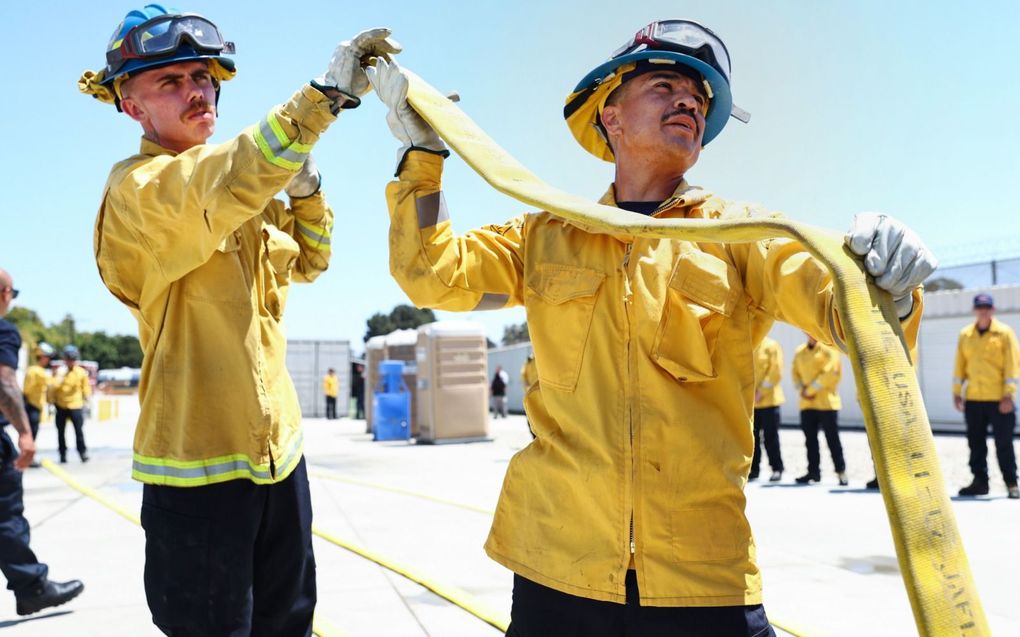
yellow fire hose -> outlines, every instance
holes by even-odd
[[[412,73],[407,99],[460,157],[494,188],[530,206],[547,211],[593,232],[716,243],[755,241],[783,237],[797,240],[833,272],[835,301],[842,323],[882,494],[888,514],[902,574],[920,635],[927,637],[991,635],[945,489],[923,400],[890,296],[872,285],[860,262],[844,248],[842,237],[805,224],[779,219],[722,221],[714,220],[656,219],[605,206],[559,190],[542,181],[502,149],[451,101]]]

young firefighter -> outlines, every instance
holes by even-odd
[[[65,435],[66,423],[70,420],[74,429],[76,446],[81,462],[87,462],[89,458],[84,433],[84,407],[91,394],[91,387],[88,372],[78,364],[79,350],[75,345],[68,345],[63,348],[61,355],[65,365],[64,371],[53,380],[50,386],[52,401],[56,408],[55,419],[59,456],[62,464],[67,462],[67,449]]]
[[[819,428],[823,430],[840,486],[848,486],[848,480],[843,452],[838,430],[838,414],[841,404],[838,388],[841,377],[841,362],[839,350],[820,343],[808,333],[807,342],[796,349],[792,366],[792,380],[800,395],[800,412],[801,428],[804,433],[808,460],[808,472],[795,480],[799,485],[820,481],[820,449],[818,439]]]
[[[1020,376],[1020,352],[1015,334],[1009,326],[994,318],[994,301],[991,295],[982,292],[972,299],[975,322],[960,330],[954,368],[953,395],[955,408],[964,412],[970,456],[969,464],[974,477],[971,484],[959,490],[961,496],[987,495],[989,491],[987,451],[987,436],[990,425],[995,444],[997,460],[1010,499],[1020,499],[1013,436],[1016,425],[1015,397]]]
[[[782,375],[783,360],[781,347],[776,341],[766,336],[754,352],[755,382],[753,421],[754,435],[754,447],[749,480],[757,479],[759,475],[763,442],[772,472],[770,482],[781,481],[784,468],[779,438],[780,406],[785,399],[780,382]]]
[[[486,549],[491,557],[515,572],[510,636],[716,635],[729,637],[772,635],[761,601],[761,581],[743,493],[752,453],[753,351],[775,318],[787,321],[830,343],[841,338],[829,273],[797,243],[781,240],[727,245],[593,234],[547,213],[530,214],[455,236],[440,189],[445,145],[406,102],[407,78],[398,66],[382,63],[368,72],[378,95],[390,109],[387,119],[402,148],[395,181],[388,186],[391,273],[416,305],[458,312],[525,305],[540,381],[527,395],[526,408],[537,438],[510,462]],[[615,180],[601,202],[657,217],[712,218],[749,215],[749,211],[689,184],[684,178],[702,150],[722,129],[731,111],[729,54],[715,33],[691,21],[667,20],[649,25],[578,84],[563,110],[569,127],[585,150],[615,164]],[[864,256],[878,284],[893,293],[910,342],[915,342],[921,309],[919,284],[933,268],[932,259],[917,236],[889,217],[867,215],[856,218],[847,237],[852,250]]]
[[[137,317],[144,356],[140,388],[141,411],[135,435],[133,477],[145,483],[141,517],[146,533],[145,588],[154,623],[167,635],[309,635],[316,596],[310,501],[297,396],[284,364],[286,342],[281,322],[291,282],[312,282],[328,266],[333,215],[324,198],[309,151],[342,109],[355,107],[370,87],[361,67],[363,58],[397,52],[385,28],[365,32],[338,46],[324,76],[307,84],[255,125],[222,144],[206,144],[215,129],[220,84],[234,76],[233,49],[212,22],[198,15],[169,12],[158,4],[128,13],[109,44],[104,71],[82,75],[82,90],[116,106],[143,128],[140,152],[113,166],[96,223],[94,247],[100,275],[108,288]],[[282,190],[289,196],[289,207],[273,197]]]

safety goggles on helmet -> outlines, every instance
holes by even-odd
[[[703,61],[720,71],[729,81],[730,77],[730,58],[724,43],[709,29],[691,21],[683,20],[665,20],[652,23],[638,31],[632,39],[612,53],[611,59],[648,49],[677,51]]]
[[[176,51],[186,39],[197,53],[215,55],[222,53],[233,54],[235,50],[234,43],[224,40],[218,29],[210,20],[197,15],[185,14],[183,15],[164,15],[153,18],[131,29],[120,42],[114,42],[107,54],[107,76],[113,75],[128,61],[134,59],[140,60],[157,58],[169,55]]]

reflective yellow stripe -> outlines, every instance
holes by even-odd
[[[280,167],[293,171],[297,171],[305,161],[311,149],[311,145],[293,142],[287,137],[274,112],[270,112],[264,121],[254,128],[253,133],[254,140],[265,158],[271,163]]]
[[[296,218],[297,224],[298,236],[308,245],[314,249],[321,251],[326,251],[330,250],[331,242],[330,228],[310,223]]]
[[[132,478],[146,483],[187,487],[218,483],[236,479],[247,479],[258,484],[266,484],[278,482],[287,477],[297,464],[300,459],[303,446],[303,436],[299,435],[282,457],[276,468],[275,475],[271,472],[268,464],[255,464],[246,454],[233,454],[200,460],[186,461],[133,454]]]

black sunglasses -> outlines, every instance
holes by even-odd
[[[12,295],[12,299],[16,299],[17,298],[19,294],[19,290],[15,289],[11,287],[4,287],[0,292],[7,290],[10,290]]]

